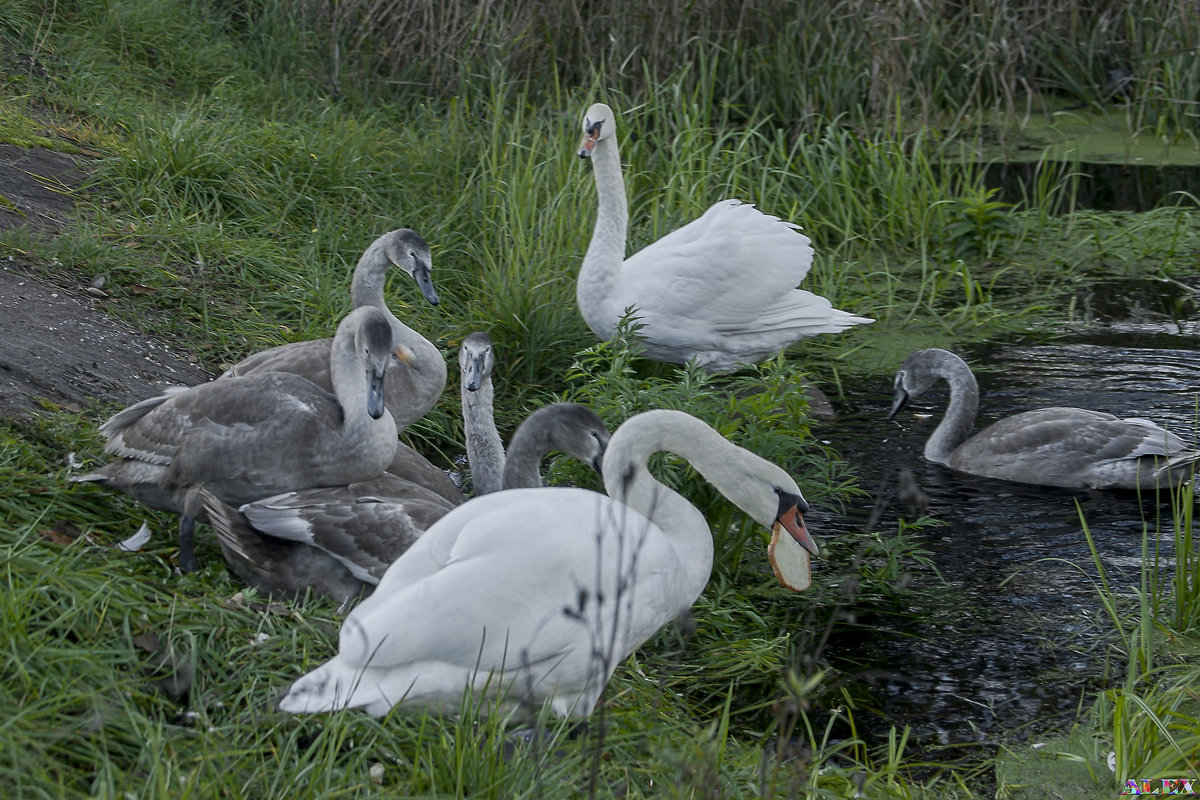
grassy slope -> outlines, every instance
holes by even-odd
[[[763,119],[728,128],[708,82],[662,82],[638,95],[609,98],[623,114],[635,246],[650,241],[723,196],[739,196],[804,225],[822,252],[808,287],[880,321],[867,330],[812,341],[758,378],[773,390],[738,406],[663,367],[629,372],[618,348],[576,356],[593,342],[573,308],[573,277],[595,213],[589,170],[575,158],[577,115],[595,91],[544,84],[535,93],[493,77],[467,99],[422,101],[413,94],[332,101],[300,71],[278,67],[279,53],[230,37],[218,15],[162,0],[130,5],[83,4],[54,17],[13,2],[6,32],[43,71],[9,64],[4,110],[24,134],[47,129],[101,155],[77,226],[53,243],[7,233],[0,245],[32,252],[43,267],[108,278],[119,312],[194,349],[211,367],[263,346],[327,333],[345,308],[349,268],[370,238],[395,225],[413,226],[432,242],[442,307],[425,306],[412,286],[391,286],[392,307],[448,350],[467,331],[484,327],[499,345],[503,428],[554,393],[584,397],[615,422],[639,407],[660,404],[692,408],[738,439],[806,476],[805,491],[829,504],[851,497],[852,479],[811,436],[793,385],[803,369],[830,386],[845,376],[883,375],[915,346],[981,337],[1056,314],[1071,284],[1113,275],[1180,273],[1198,249],[1194,211],[1175,209],[1135,217],[1079,216],[1063,221],[1044,213],[1056,189],[1022,215],[989,210],[976,178],[940,175],[930,166],[945,141],[921,134],[857,133],[829,126],[792,138]],[[208,545],[200,574],[174,576],[168,535],[133,558],[111,548],[148,516],[160,532],[174,524],[121,498],[66,484],[63,452],[97,453],[96,408],[84,420],[50,409],[39,421],[5,423],[0,474],[13,487],[4,506],[3,555],[0,782],[14,796],[242,796],[313,796],[545,795],[720,796],[848,794],[863,780],[869,796],[902,796],[919,791],[900,762],[901,746],[870,758],[848,733],[837,695],[806,682],[821,661],[801,659],[842,604],[905,608],[921,601],[894,587],[913,563],[901,538],[832,543],[822,569],[831,588],[851,573],[862,581],[861,597],[838,597],[836,588],[812,593],[799,613],[763,572],[755,535],[739,527],[722,537],[719,574],[696,607],[696,632],[665,631],[614,679],[601,760],[596,735],[498,757],[499,726],[400,715],[379,723],[356,714],[299,720],[271,715],[269,702],[292,677],[331,654],[337,610],[319,601],[285,609],[238,590]],[[459,436],[454,390],[413,435],[429,449],[453,453]],[[764,740],[805,727],[811,751],[776,767]],[[695,490],[719,530],[735,517],[709,494]]]

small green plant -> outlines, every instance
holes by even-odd
[[[990,188],[971,195],[961,196],[950,203],[952,221],[947,225],[946,234],[947,238],[946,245],[948,252],[955,258],[974,256],[990,259],[1002,254],[1014,235],[1015,223],[1010,212],[1012,204],[992,199],[999,189]]]

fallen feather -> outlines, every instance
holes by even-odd
[[[126,552],[136,552],[142,548],[150,539],[152,534],[147,524],[144,522],[135,534],[123,541],[118,543],[117,548]]]

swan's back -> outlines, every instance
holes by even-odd
[[[373,371],[383,378],[390,341],[390,329],[382,313],[372,307],[351,312],[338,328],[347,379],[341,399],[293,373],[270,372],[236,379],[214,381],[141,403],[114,416],[102,429],[109,438],[104,449],[123,458],[164,467],[158,483],[166,489],[203,486],[228,503],[246,502],[281,491],[370,478],[380,473],[393,456],[396,444],[393,426],[385,408],[378,410],[378,419],[369,417],[370,393],[367,377]]]
[[[438,494],[422,486],[386,473],[372,479],[343,486],[310,489],[282,494],[243,505],[239,510],[257,535],[264,538],[278,538],[306,545],[325,552],[347,568],[359,580],[372,585],[378,582],[390,564],[416,542],[428,528],[456,506]]]
[[[951,453],[947,466],[981,476],[1065,488],[1150,488],[1165,484],[1159,470],[1170,465],[1179,467],[1179,456],[1193,453],[1185,441],[1152,422],[1141,418],[1119,418],[1107,413],[1070,407],[1053,407],[1023,413],[1004,418],[970,438]]]
[[[438,352],[436,364],[431,357],[417,361],[409,353],[402,359],[393,354],[385,379],[386,403],[394,418],[397,430],[403,430],[429,411],[440,397],[445,385],[445,366]],[[330,360],[331,338],[290,343],[254,353],[231,367],[221,375],[221,379],[279,372],[300,375],[326,391],[331,392]],[[426,341],[428,348],[435,352],[437,347]]]
[[[713,371],[727,370],[771,356],[797,340],[821,333],[831,333],[871,321],[833,308],[827,299],[796,288],[812,266],[813,251],[809,240],[792,224],[761,212],[752,205],[728,199],[712,206],[704,215],[633,254],[622,265],[617,289],[600,304],[612,326],[628,306],[637,309],[649,357],[677,362],[694,358]],[[594,302],[591,298],[581,298],[581,304]]]

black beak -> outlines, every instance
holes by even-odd
[[[895,390],[895,395],[891,411],[888,416],[889,421],[893,419],[898,413],[909,401],[909,394],[903,387],[897,386]]]
[[[371,370],[368,383],[368,412],[372,419],[378,419],[385,413],[385,371]]]
[[[467,391],[474,392],[481,388],[484,378],[484,355],[478,355],[469,360],[464,387]]]
[[[418,261],[413,272],[413,276],[426,300],[432,305],[438,305],[440,300],[432,281],[430,268],[429,265],[422,263]]]

